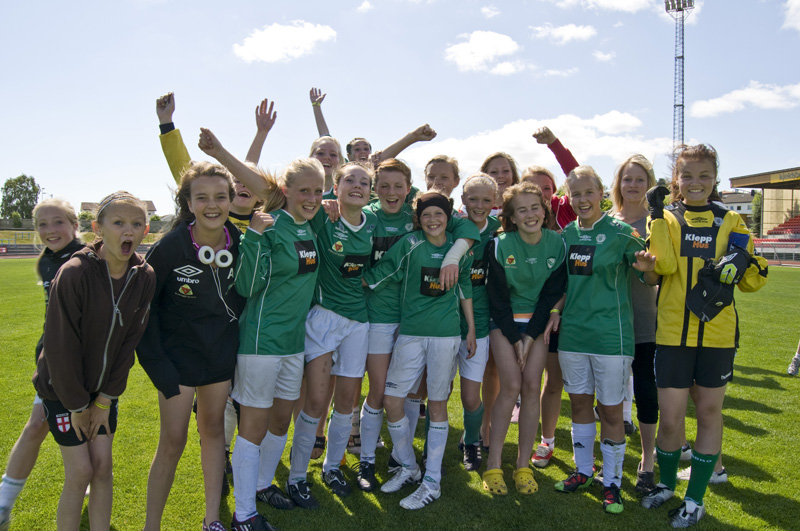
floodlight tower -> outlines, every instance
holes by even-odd
[[[694,8],[694,0],[665,0],[665,10],[675,19],[675,57],[673,127],[673,148],[684,144],[684,21]]]

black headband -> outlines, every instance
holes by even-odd
[[[426,207],[434,206],[440,207],[445,213],[448,219],[449,220],[452,215],[452,206],[449,199],[437,192],[428,192],[419,197],[416,204],[416,212],[418,219]]]

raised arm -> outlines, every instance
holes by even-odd
[[[264,99],[256,108],[255,113],[255,118],[257,129],[256,134],[246,156],[245,161],[257,164],[265,141],[269,132],[274,125],[277,115],[274,110],[274,101],[270,103],[268,99]]]
[[[570,150],[563,146],[560,141],[549,128],[545,126],[535,131],[533,136],[539,144],[546,144],[556,158],[564,173],[566,175],[575,168],[579,166],[579,164],[570,151]]]
[[[320,89],[316,88],[312,88],[309,93],[315,120],[319,136],[330,136],[330,132],[322,112],[321,105],[325,98],[326,94],[322,93]]]
[[[380,151],[380,156],[373,160],[373,164],[376,166],[383,160],[395,158],[404,150],[416,142],[429,141],[435,138],[437,134],[428,124],[424,124],[413,131],[409,132],[402,138],[386,148]]]
[[[170,92],[157,99],[156,106],[156,110],[159,121],[160,134],[159,138],[163,152],[173,177],[176,183],[180,183],[181,175],[184,168],[191,162],[191,158],[183,141],[179,130],[174,127],[173,116],[175,109],[175,98],[174,93]]]
[[[198,146],[203,152],[219,161],[219,163],[226,167],[233,175],[237,179],[259,198],[263,200],[267,199],[270,191],[263,177],[249,166],[238,159],[225,149],[211,131],[202,127],[201,129]]]

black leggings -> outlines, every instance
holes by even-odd
[[[653,424],[658,423],[658,399],[654,368],[655,342],[637,343],[635,347],[635,353],[632,365],[634,395],[637,408],[637,418],[640,423]]]

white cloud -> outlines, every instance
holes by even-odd
[[[364,13],[369,11],[373,9],[374,6],[367,0],[364,0],[362,4],[361,4],[357,7],[356,11],[360,13]]]
[[[643,126],[640,119],[629,113],[613,110],[603,114],[585,118],[574,115],[564,115],[542,120],[519,120],[503,125],[497,129],[484,131],[465,138],[448,138],[424,144],[418,144],[403,153],[403,157],[412,167],[418,186],[422,179],[422,172],[426,162],[436,155],[445,153],[458,159],[462,181],[478,170],[485,157],[496,150],[510,153],[516,160],[520,170],[532,164],[542,165],[551,169],[556,177],[558,183],[563,183],[564,177],[551,152],[532,138],[533,131],[545,125],[551,128],[565,146],[571,150],[579,163],[594,165],[606,185],[611,186],[613,168],[633,153],[641,153],[652,160],[669,153],[672,147],[672,138],[646,138],[636,132]],[[453,194],[458,204],[460,195],[459,191]],[[666,166],[666,158],[658,162]]]
[[[732,91],[719,97],[695,102],[691,105],[690,112],[691,116],[700,118],[717,116],[721,114],[740,111],[748,107],[753,107],[770,110],[777,109],[790,109],[800,105],[800,84],[780,86],[762,83],[755,81],[750,81],[749,85],[745,88]]]
[[[569,77],[578,73],[579,69],[575,67],[564,69],[565,70],[549,69],[545,70],[542,74],[542,77]]]
[[[262,61],[267,63],[286,62],[312,53],[318,43],[335,40],[337,32],[329,26],[296,20],[287,25],[276,23],[254,31],[240,44],[234,44],[233,51],[240,58],[246,62]]]
[[[493,74],[502,75],[508,75],[532,67],[521,61],[500,60],[517,52],[522,49],[510,36],[488,31],[476,31],[469,34],[463,34],[458,37],[466,40],[458,44],[452,45],[445,49],[445,59],[455,64],[459,71],[465,72],[472,71],[487,71]]]
[[[547,39],[555,42],[553,44],[562,45],[574,40],[584,41],[589,39],[597,33],[594,27],[590,26],[582,25],[569,24],[561,26],[553,26],[549,23],[542,26],[530,26],[529,29],[533,31],[533,37],[540,39]]]
[[[610,52],[606,53],[596,50],[592,54],[595,59],[600,62],[609,62],[613,60],[616,56],[615,52]]]
[[[626,12],[633,13],[650,8],[653,4],[653,0],[545,0],[562,8],[568,8],[579,7],[589,9]],[[663,2],[658,2],[663,7]]]
[[[480,9],[481,13],[485,18],[490,19],[496,17],[502,13],[493,5],[488,5],[490,6],[485,6]]]
[[[783,28],[794,29],[800,31],[800,0],[787,0],[786,4],[784,5],[785,17]]]

